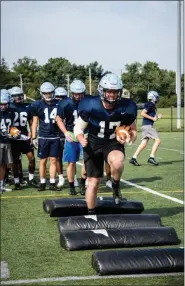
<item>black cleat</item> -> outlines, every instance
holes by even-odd
[[[37,183],[35,179],[31,179],[33,180],[29,180],[29,185],[30,187],[39,188],[40,186],[38,182]]]
[[[15,185],[14,184],[14,179],[9,177],[5,179],[4,182],[5,186]]]
[[[14,190],[21,190],[21,186],[20,183],[15,183],[15,187]]]
[[[61,189],[62,188],[58,188],[55,183],[50,183],[49,186],[49,190],[54,191],[60,191]]]
[[[85,185],[80,185],[80,194],[83,196],[85,196],[86,189]]]
[[[70,188],[70,195],[77,195],[77,193],[75,189],[76,188]]]
[[[130,163],[136,166],[141,166],[137,161],[135,158],[131,158],[129,161],[129,163]]]
[[[147,162],[151,164],[156,166],[160,164],[156,162],[154,158],[150,157]]]
[[[113,190],[113,199],[116,205],[119,204],[120,204],[121,200],[122,200],[122,196],[120,191],[118,188],[117,190]]]
[[[45,191],[46,187],[46,183],[40,183],[38,190],[40,192],[41,191]]]
[[[26,179],[22,178],[20,180],[20,185],[23,186],[27,186],[28,185],[28,181]]]

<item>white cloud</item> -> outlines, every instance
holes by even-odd
[[[19,58],[26,56],[35,57],[41,65],[46,62],[51,57],[65,57],[71,62],[79,64],[88,64],[93,61],[97,60],[102,65],[104,69],[108,69],[118,73],[123,69],[126,63],[130,63],[136,61],[143,63],[149,60],[158,62],[161,68],[175,69],[176,65],[176,11],[173,2],[165,2],[161,1],[157,2],[104,1],[88,2],[66,1],[62,2],[46,1],[35,1],[29,2],[8,1],[2,2],[1,37],[2,41],[1,46],[1,55],[4,56],[10,65]]]

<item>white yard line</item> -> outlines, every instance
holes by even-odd
[[[171,149],[167,148],[159,147],[159,149],[167,150],[177,152],[181,152],[179,153],[184,154],[184,151],[183,150]]]
[[[184,201],[178,199],[164,194],[160,193],[149,188],[138,185],[129,181],[128,181],[121,179],[120,181],[128,185],[135,187],[139,189],[141,189],[145,191],[153,194],[167,199],[183,205],[184,205]],[[82,163],[78,162],[76,163],[81,166],[82,166]]]
[[[17,285],[24,284],[22,285],[33,283],[31,284],[38,283],[50,282],[67,281],[88,280],[103,279],[114,279],[133,278],[145,278],[154,277],[173,276],[180,276],[184,275],[183,271],[182,273],[177,272],[179,273],[170,273],[152,274],[144,274],[126,275],[119,275],[101,276],[76,276],[62,277],[44,278],[37,279],[23,280],[17,280],[1,281],[1,285]]]
[[[165,148],[161,147],[163,148],[159,147],[161,149],[169,151],[179,152],[180,154],[184,154],[184,151],[182,150],[173,149]],[[149,151],[151,151],[151,148],[146,149]]]
[[[0,270],[0,276],[1,280],[2,278],[6,279],[9,278],[9,274],[8,263],[5,261],[1,261]]]

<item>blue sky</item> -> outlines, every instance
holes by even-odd
[[[161,68],[176,70],[177,32],[177,11],[176,13],[177,2],[167,1],[81,1],[1,1],[1,54],[11,67],[12,63],[25,56],[36,58],[39,64],[45,64],[50,57],[63,57],[68,59],[72,63],[86,65],[93,61],[97,61],[102,65],[105,70],[110,70],[118,74],[124,69],[125,65],[136,61],[144,63],[148,60],[157,62]]]

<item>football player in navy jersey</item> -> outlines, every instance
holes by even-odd
[[[75,135],[84,148],[84,159],[86,172],[88,181],[88,185],[86,193],[86,200],[89,214],[96,214],[96,198],[100,181],[103,176],[103,170],[104,160],[111,166],[111,173],[113,178],[112,183],[113,193],[113,197],[116,204],[120,203],[121,194],[119,185],[124,166],[124,146],[125,140],[118,137],[116,139],[115,128],[124,125],[130,125],[132,130],[133,136],[132,141],[134,142],[137,134],[135,120],[137,116],[137,106],[131,99],[121,98],[123,85],[121,79],[114,74],[106,74],[100,81],[98,88],[99,96],[94,96],[82,99],[79,105],[79,116],[75,123],[74,130]],[[88,126],[88,138],[85,138],[84,131]]]
[[[5,174],[6,170],[6,166],[9,165],[10,167],[13,162],[10,140],[9,135],[9,129],[12,125],[13,120],[13,116],[11,112],[9,111],[8,107],[9,101],[9,97],[8,92],[4,89],[2,89],[0,95],[0,193],[2,193],[6,191],[12,189],[6,189],[4,185]]]
[[[73,132],[73,128],[76,120],[78,116],[78,108],[80,100],[84,97],[85,90],[85,86],[83,82],[79,80],[75,79],[70,85],[70,89],[71,97],[67,98],[67,99],[60,102],[57,115],[56,121],[59,127],[65,135],[66,141],[64,147],[64,151],[63,160],[68,163],[67,170],[67,175],[70,188],[70,195],[76,195],[77,193],[75,189],[74,183],[74,179],[76,171],[76,162],[79,161],[80,153],[82,149],[81,145],[76,139]],[[86,178],[84,174],[83,167],[82,169],[81,180],[80,184],[81,194],[84,195],[85,193],[85,182]]]
[[[35,165],[34,148],[30,138],[29,140],[23,141],[19,141],[15,140],[11,142],[12,153],[13,157],[13,172],[15,184],[15,188],[16,190],[21,189],[19,174],[20,164],[21,164],[20,159],[22,154],[26,154],[27,157],[29,162],[28,166],[29,176],[29,185],[33,187],[38,187],[38,183],[34,180]],[[13,125],[19,129],[22,136],[23,135],[28,136],[28,132],[27,125],[28,123],[30,128],[32,121],[32,116],[29,104],[25,103],[24,100],[24,94],[21,88],[16,86],[11,89],[11,95],[12,101],[9,106],[9,108],[13,114],[14,116]]]
[[[161,113],[157,115],[157,110],[156,105],[159,99],[159,94],[155,91],[149,91],[147,95],[148,102],[145,103],[144,108],[141,113],[141,116],[143,116],[142,127],[142,139],[141,137],[142,142],[141,143],[138,147],[135,153],[128,163],[130,163],[136,166],[140,166],[140,165],[136,159],[143,149],[145,149],[149,141],[149,139],[154,139],[154,144],[153,144],[150,156],[148,160],[148,163],[157,166],[158,164],[155,159],[155,155],[160,144],[160,138],[158,133],[154,127],[154,122],[158,120],[158,119],[162,117]]]
[[[40,186],[37,191],[44,191],[46,188],[46,166],[48,158],[50,158],[50,177],[49,190],[56,191],[60,190],[56,185],[55,181],[56,173],[56,163],[59,156],[60,150],[60,142],[59,131],[57,126],[55,120],[57,113],[58,104],[58,100],[54,99],[54,86],[49,82],[44,82],[40,87],[40,94],[42,99],[34,101],[31,106],[33,117],[33,121],[31,129],[32,131],[32,141],[36,149],[38,146],[38,156],[40,159],[40,164],[39,168],[40,176]],[[36,139],[37,133],[37,126],[39,122],[38,137],[38,144]]]
[[[65,140],[65,136],[63,132],[59,129],[60,143],[60,153],[58,158],[57,159],[57,170],[59,178],[59,183],[58,181],[57,187],[62,187],[64,185],[65,181],[63,174],[63,161],[62,163],[63,157],[63,153]],[[67,91],[62,87],[57,87],[55,90],[54,98],[58,100],[63,100],[67,98]]]

